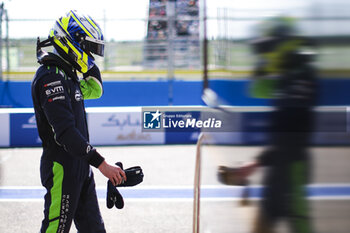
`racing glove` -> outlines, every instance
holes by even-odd
[[[123,168],[123,164],[121,162],[117,162],[116,165],[123,169],[126,175],[127,179],[127,180],[116,186],[113,185],[111,181],[108,180],[107,185],[107,197],[106,202],[107,208],[111,209],[114,205],[116,208],[121,209],[124,207],[124,201],[122,196],[118,190],[117,187],[123,187],[134,186],[142,182],[143,180],[144,175],[141,167],[139,166],[130,167],[130,168],[124,170]]]
[[[107,185],[107,193],[106,202],[107,208],[111,209],[114,205],[117,209],[122,209],[124,206],[124,201],[122,196],[116,187],[108,180]]]
[[[80,88],[82,93],[84,97],[84,99],[97,99],[101,97],[103,93],[103,89],[101,75],[100,71],[97,65],[95,65],[87,72],[83,74],[83,78],[80,82]]]

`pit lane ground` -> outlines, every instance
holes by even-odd
[[[105,199],[106,180],[95,168],[94,171],[101,212],[108,232],[129,233],[192,233],[193,195],[193,190],[195,159],[195,145],[172,145],[170,146],[138,146],[98,147],[99,151],[111,162],[122,161],[125,167],[141,165],[145,175],[144,182],[137,187],[120,189],[126,202],[124,209],[107,209]],[[256,192],[251,205],[247,206],[240,206],[240,187],[220,185],[215,177],[217,165],[228,165],[251,160],[264,148],[260,147],[205,146],[202,148],[203,158],[202,166],[201,233],[248,233],[251,225],[259,198],[261,171],[252,178],[252,191]],[[5,148],[0,150],[0,233],[7,233],[19,232],[24,233],[38,232],[43,214],[43,196],[45,192],[40,183],[39,170],[41,148]],[[312,209],[312,215],[317,233],[348,233],[350,226],[350,147],[320,147],[311,149],[313,156],[313,184],[309,187],[312,192],[309,197]],[[282,224],[278,233],[287,232]],[[76,232],[73,224],[70,232]]]

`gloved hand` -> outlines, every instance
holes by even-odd
[[[116,186],[117,187],[123,187],[134,186],[142,182],[143,180],[144,175],[141,167],[140,166],[136,166],[128,168],[124,170],[123,168],[123,164],[121,162],[117,162],[116,165],[123,169],[125,173],[127,180]]]
[[[217,176],[218,174],[218,180],[222,183],[226,185],[244,186],[243,187],[243,192],[242,190],[240,205],[245,206],[249,205],[249,195],[250,197],[249,189],[248,184],[249,186],[249,181],[247,177],[250,173],[251,171],[246,172],[247,168],[243,167],[233,167],[219,166]]]
[[[246,185],[247,181],[247,179],[241,175],[239,168],[233,167],[219,166],[218,171],[218,178],[221,183],[228,185],[235,185],[242,186]]]
[[[94,64],[93,67],[92,67],[85,73],[83,73],[83,78],[85,79],[90,76],[97,78],[101,83],[102,83],[100,70],[96,64]]]
[[[103,93],[103,88],[101,76],[100,71],[97,65],[94,65],[93,67],[89,69],[86,73],[83,74],[83,78],[80,82],[80,88],[82,93],[84,97],[84,99],[96,99],[101,97]]]

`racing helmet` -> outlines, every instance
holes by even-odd
[[[94,64],[94,58],[92,53],[100,56],[104,56],[104,38],[101,30],[98,24],[89,16],[79,14],[76,10],[71,10],[64,16],[59,18],[55,23],[53,27],[50,31],[49,37],[52,41],[52,43],[58,54],[71,64],[75,69],[82,73],[86,73]]]
[[[291,38],[297,36],[297,32],[296,22],[294,18],[283,16],[275,16],[267,19],[263,21],[257,25],[255,38],[251,42],[254,51],[256,54],[269,52],[275,50],[278,45]]]

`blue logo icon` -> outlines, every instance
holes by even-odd
[[[158,109],[156,112],[152,112],[148,111],[143,112],[143,128],[146,129],[160,129],[161,127],[161,114]]]

